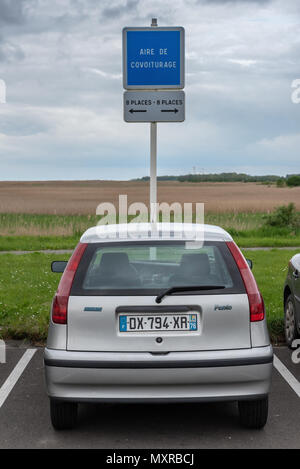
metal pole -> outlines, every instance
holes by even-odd
[[[150,125],[150,222],[153,223],[157,222],[157,122],[151,122]],[[152,17],[151,27],[157,27],[157,19]]]
[[[150,222],[153,223],[157,221],[157,206],[156,208],[157,200],[157,124],[158,123],[154,122],[150,124]]]

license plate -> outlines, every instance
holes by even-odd
[[[166,332],[183,331],[193,332],[198,330],[198,318],[197,314],[174,314],[173,313],[160,315],[155,314],[141,315],[119,315],[119,332],[151,332],[164,331]]]

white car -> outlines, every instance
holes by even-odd
[[[273,354],[266,323],[263,300],[247,262],[229,234],[217,226],[201,225],[204,238],[203,244],[187,237],[187,225],[173,224],[168,234],[163,224],[157,224],[154,232],[152,224],[145,224],[141,234],[140,224],[130,224],[130,231],[126,234],[128,225],[115,225],[91,228],[85,232],[68,263],[54,262],[51,270],[64,272],[53,300],[47,345],[44,356],[47,390],[50,400],[52,425],[57,429],[70,428],[76,424],[78,402],[175,402],[238,401],[241,424],[253,428],[262,428],[267,421],[268,401],[271,379]],[[112,238],[100,236],[118,231],[120,235]]]

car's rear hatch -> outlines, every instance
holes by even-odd
[[[206,242],[204,246],[196,250],[191,250],[184,242],[162,241],[161,242],[97,244],[89,244],[77,270],[68,303],[67,338],[67,349],[77,351],[141,352],[164,353],[175,351],[225,350],[251,348],[249,303],[243,282],[236,264],[225,242]],[[165,296],[159,305],[156,301],[158,294],[175,285],[183,285],[187,287],[187,291]],[[198,291],[188,291],[189,282],[202,288]]]
[[[134,302],[132,297],[82,297],[72,296],[69,300],[68,331],[68,350],[103,351],[140,351],[159,352],[250,348],[249,305],[247,295],[243,294],[235,294],[229,299],[227,295],[220,295],[217,299],[212,295],[195,295],[166,297],[163,306],[156,306],[155,297],[134,297]],[[147,331],[120,331],[120,323],[119,314],[122,318],[128,316],[129,320],[135,316],[140,319],[143,315],[150,324],[152,318],[174,317],[173,322],[178,322],[178,318],[185,317],[191,315],[197,315],[197,330]]]

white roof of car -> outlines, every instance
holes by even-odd
[[[130,241],[161,240],[169,240],[200,241],[232,241],[230,234],[220,227],[206,224],[178,223],[129,223],[127,224],[122,224],[100,225],[89,228],[82,236],[80,240],[83,243],[89,243]]]

